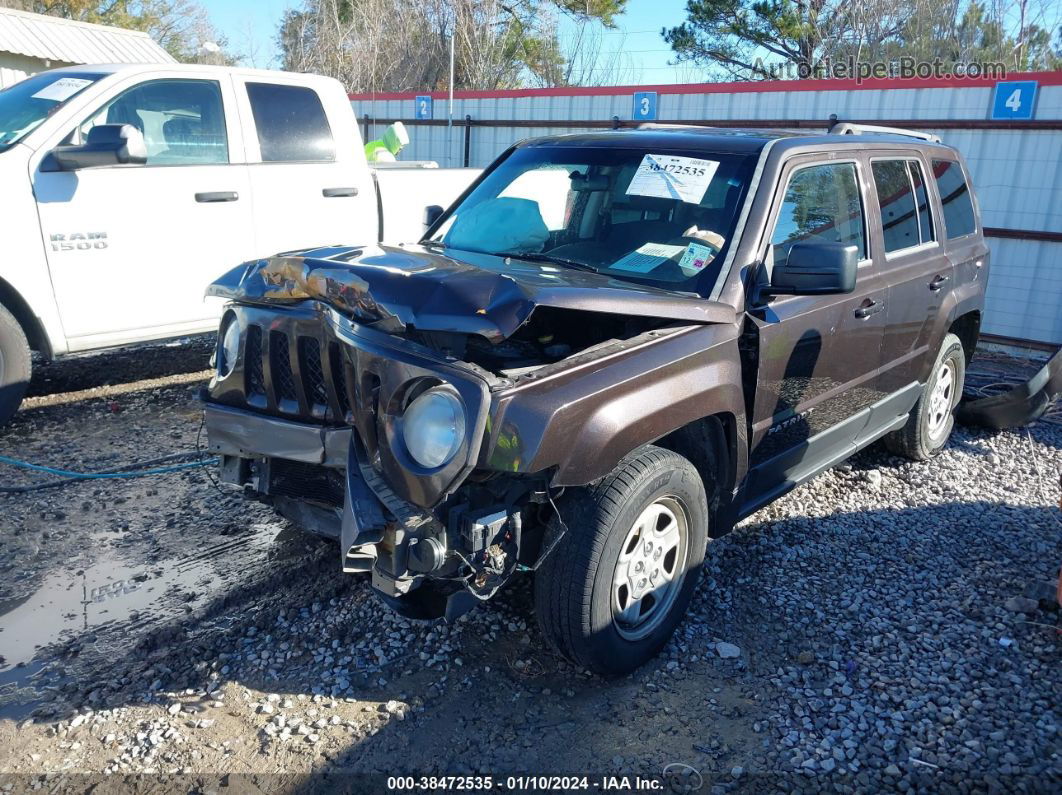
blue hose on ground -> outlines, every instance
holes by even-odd
[[[0,455],[0,463],[32,471],[51,475],[61,478],[59,481],[36,485],[12,487],[0,487],[0,493],[20,493],[63,485],[74,481],[134,478],[166,474],[214,465],[218,459],[214,457],[164,466],[145,469],[133,469],[132,467],[149,465],[175,459],[202,455],[198,453],[180,453],[164,457],[135,463],[118,469],[127,471],[96,472],[78,472],[57,468],[33,464],[5,456]]]

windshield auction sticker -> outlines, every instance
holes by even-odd
[[[639,273],[647,273],[686,250],[684,246],[650,243],[646,243],[634,251],[626,255],[616,262],[609,266],[611,270],[618,270]]]
[[[677,199],[687,203],[700,204],[707,189],[719,166],[719,162],[689,157],[653,154],[645,154],[626,191],[626,195],[633,195]]]
[[[32,98],[51,100],[58,102],[63,102],[88,85],[92,83],[92,80],[77,78],[60,78],[39,91],[32,95]]]

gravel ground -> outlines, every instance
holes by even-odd
[[[608,682],[575,669],[547,651],[530,613],[531,583],[522,581],[453,625],[408,622],[380,606],[363,579],[341,575],[334,544],[296,532],[267,509],[215,488],[206,469],[135,480],[97,481],[0,498],[0,774],[0,789],[67,782],[87,790],[95,781],[80,774],[152,773],[131,781],[156,784],[163,773],[178,790],[216,787],[219,776],[249,774],[257,789],[289,789],[365,773],[581,773],[659,776],[669,764],[708,790],[1058,790],[1062,783],[1060,627],[1058,610],[1038,598],[1062,562],[1059,473],[1062,468],[1062,426],[1051,420],[1014,433],[957,429],[949,447],[930,464],[912,464],[872,448],[753,516],[728,537],[712,542],[690,616],[661,657],[632,676]],[[34,384],[35,401],[0,433],[0,454],[77,469],[99,468],[194,449],[201,419],[194,398],[209,343],[77,359],[81,372],[52,365],[49,385]],[[3,469],[2,485],[41,483],[41,477]],[[87,372],[93,391],[74,399],[53,393],[83,388]]]

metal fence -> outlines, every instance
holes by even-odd
[[[1000,90],[996,80],[882,79],[861,82],[829,80],[660,86],[551,89],[456,93],[451,116],[445,94],[403,94],[351,95],[351,102],[369,138],[393,120],[402,120],[410,129],[411,143],[403,157],[452,165],[485,166],[515,141],[530,137],[638,125],[635,94],[651,94],[655,121],[737,127],[826,129],[832,114],[845,121],[882,123],[933,132],[964,153],[980,200],[984,225],[993,250],[993,268],[983,332],[1005,340],[1047,345],[1062,345],[1062,72],[1010,75]],[[1010,85],[1021,86],[1015,101]]]

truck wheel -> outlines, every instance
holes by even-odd
[[[928,380],[917,403],[911,412],[906,425],[884,437],[885,446],[890,452],[918,461],[925,461],[937,453],[946,444],[954,424],[953,412],[962,395],[965,375],[965,353],[958,336],[948,333],[945,338]]]
[[[6,308],[0,305],[0,425],[6,423],[15,413],[20,405],[29,383],[31,374],[31,355],[26,336],[17,320]]]
[[[542,631],[556,650],[576,664],[603,675],[618,675],[630,672],[652,658],[665,645],[685,613],[697,581],[708,538],[709,511],[703,482],[695,468],[684,456],[649,445],[624,459],[613,472],[595,485],[568,492],[560,512],[567,531],[535,574],[535,609]]]

